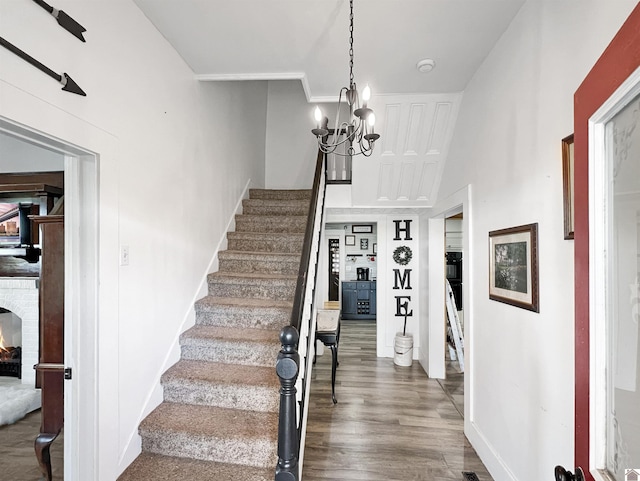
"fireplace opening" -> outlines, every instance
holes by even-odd
[[[14,347],[0,348],[0,376],[7,376],[21,378],[21,347]]]
[[[21,319],[10,311],[0,308],[0,376],[4,376],[22,378],[22,350],[21,345],[22,339]]]

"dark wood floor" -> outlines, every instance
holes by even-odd
[[[462,480],[462,472],[475,472],[481,481],[493,481],[463,433],[462,383],[463,377],[450,367],[449,380],[440,382],[428,378],[417,361],[410,367],[396,367],[392,359],[376,358],[375,321],[343,321],[339,352],[340,363],[336,380],[337,405],[332,404],[330,387],[331,369],[330,355],[319,356],[313,373],[303,474],[303,481],[351,480],[386,481],[432,480],[437,481]]]
[[[40,410],[36,410],[21,420],[11,425],[0,426],[0,479],[8,481],[37,481],[41,479],[41,475],[35,455],[34,442],[40,431],[40,423],[41,419]],[[63,438],[62,433],[53,443],[51,447],[52,472],[54,481],[63,481]]]

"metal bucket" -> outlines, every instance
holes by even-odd
[[[403,335],[402,333],[397,333],[395,337],[394,350],[394,364],[401,366],[411,366],[413,358],[413,337],[411,334],[407,335]]]

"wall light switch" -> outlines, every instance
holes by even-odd
[[[120,265],[123,266],[128,266],[129,264],[129,246],[127,245],[123,245],[121,246],[120,257]]]

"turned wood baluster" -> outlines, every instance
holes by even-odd
[[[275,481],[295,481],[299,480],[298,471],[299,437],[296,422],[296,394],[297,390],[295,386],[299,370],[300,359],[297,349],[299,337],[298,331],[292,326],[285,326],[280,333],[280,340],[282,348],[278,355],[276,366],[276,371],[280,381],[280,411],[278,431],[278,461],[275,474]]]

